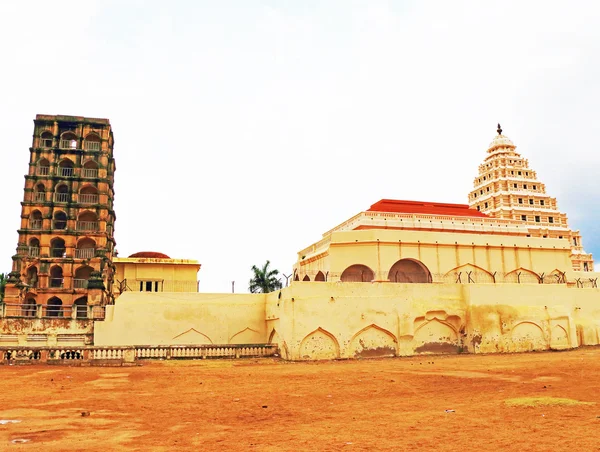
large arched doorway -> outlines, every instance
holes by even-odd
[[[340,278],[341,282],[370,282],[374,280],[374,272],[368,267],[364,265],[360,264],[355,264],[345,269],[342,274]]]
[[[388,280],[392,282],[403,283],[431,283],[432,281],[431,274],[427,267],[420,261],[412,259],[401,259],[394,264],[391,268],[388,275]]]

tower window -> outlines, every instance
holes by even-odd
[[[524,189],[527,189],[527,185],[525,183],[523,186]]]
[[[478,204],[477,209],[477,211],[480,211],[480,207]]]
[[[535,185],[533,185],[533,190],[537,190],[537,186]]]
[[[554,221],[553,217],[548,217],[548,222],[550,223],[554,223]]]
[[[527,216],[525,215],[521,215],[521,220],[523,221],[527,221]]]
[[[539,224],[540,220],[540,216],[535,216],[535,222],[538,222]]]
[[[488,208],[488,204],[489,203],[485,202],[485,208]]]
[[[515,182],[514,186],[515,190],[517,188],[517,184]]]
[[[490,190],[489,186],[488,188],[487,186],[486,191],[489,192]]]
[[[544,200],[540,200],[540,205],[544,206],[545,205],[545,201]]]
[[[518,202],[519,204],[523,204],[523,198],[518,198]]]
[[[46,131],[41,134],[40,141],[40,147],[45,148],[51,148],[52,146],[53,139],[53,135],[49,132]]]
[[[529,199],[529,204],[532,205],[534,204],[534,200],[533,199]]]
[[[520,171],[518,171],[518,175],[522,175],[522,172]]]

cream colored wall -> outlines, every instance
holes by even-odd
[[[280,299],[275,293],[268,296],[266,315],[270,339],[280,344],[282,356],[288,359],[321,359],[408,355],[423,353],[449,353],[468,352],[475,353],[512,352],[569,348],[600,343],[600,289],[573,289],[563,285],[517,284],[402,284],[380,283],[339,283],[299,283],[283,291]]]
[[[362,264],[371,268],[379,279],[386,279],[389,270],[396,261],[405,258],[411,258],[423,262],[433,274],[444,274],[460,266],[471,264],[491,272],[507,273],[520,268],[529,269],[539,274],[551,272],[556,269],[564,271],[571,270],[570,246],[566,240],[462,233],[441,233],[421,231],[397,230],[352,230],[332,233],[331,242],[326,256],[313,261],[309,255],[295,264],[300,280],[307,272],[312,276],[318,271],[329,271],[332,275],[331,281],[335,281],[344,269],[354,264]]]
[[[572,348],[582,345],[600,345],[600,289],[575,289],[566,285],[516,284],[425,284],[305,282],[268,294],[207,294],[125,293],[117,301],[115,306],[107,306],[107,320],[95,324],[94,345],[153,345],[278,343],[283,358],[294,360],[395,356],[435,353],[490,353]]]
[[[116,301],[115,305],[107,306],[106,320],[95,323],[94,334],[94,345],[100,345],[226,344],[235,343],[267,343],[264,294],[220,294],[125,292]]]

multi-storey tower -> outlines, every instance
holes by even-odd
[[[510,139],[502,134],[502,129],[498,123],[498,134],[489,145],[486,158],[479,168],[479,173],[474,182],[474,189],[469,195],[469,206],[493,217],[516,220],[526,223],[531,237],[566,239],[570,241],[572,251],[571,259],[574,271],[593,271],[593,258],[583,250],[580,232],[569,229],[566,214],[558,211],[556,199],[547,194],[545,185],[538,180],[536,172],[529,167],[529,162],[515,151],[516,147]]]
[[[33,142],[30,151],[29,171],[26,175],[17,253],[13,258],[13,266],[6,292],[5,302],[22,305],[23,315],[50,317],[82,318],[88,315],[88,305],[102,305],[109,302],[114,270],[112,259],[115,245],[114,234],[115,214],[113,208],[115,163],[113,157],[113,135],[109,120],[69,116],[37,115],[34,124]]]

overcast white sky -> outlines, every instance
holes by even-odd
[[[0,216],[0,272],[10,270],[17,243],[21,200],[35,113],[62,114],[109,118],[115,134],[117,245],[121,258],[142,250],[161,251],[175,258],[199,259],[201,291],[229,291],[234,279],[237,291],[246,291],[252,265],[270,259],[276,268],[289,275],[298,251],[319,239],[322,233],[383,198],[409,199],[464,203],[499,121],[568,216],[572,227],[582,230],[585,249],[600,257],[600,210],[598,132],[600,125],[600,2],[363,1],[140,1],[18,1],[0,3],[0,129],[1,143],[0,180],[3,207]]]

